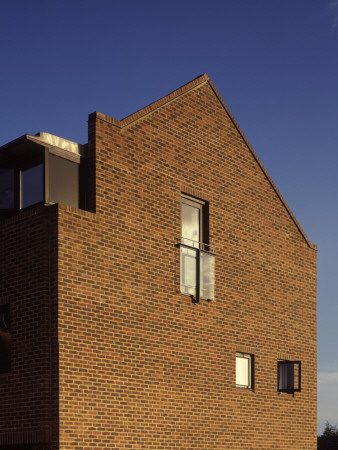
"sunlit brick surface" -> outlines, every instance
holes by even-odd
[[[20,215],[1,223],[1,249],[5,249],[1,261],[1,302],[10,301],[13,318],[13,372],[1,375],[0,438],[33,430],[44,434],[48,442],[37,448],[69,450],[106,449],[286,449],[316,449],[316,253],[247,144],[209,80],[205,75],[150,107],[120,122],[98,113],[89,116],[90,170],[89,187],[90,213],[63,205],[37,208],[36,215]],[[209,201],[210,241],[216,252],[215,301],[195,303],[180,292],[180,252],[175,245],[180,235],[181,192]],[[302,362],[302,390],[294,395],[277,393],[277,359],[293,359]],[[236,388],[236,351],[254,354],[254,391]]]

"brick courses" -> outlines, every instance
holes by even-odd
[[[0,245],[1,251],[1,283],[0,300],[1,304],[9,304],[11,316],[11,372],[0,374],[1,397],[0,414],[0,449],[4,444],[44,443],[51,440],[51,423],[56,415],[57,399],[53,397],[52,387],[56,384],[55,376],[58,372],[57,359],[56,275],[57,267],[56,249],[57,237],[57,217],[53,212],[53,208],[39,207],[1,221]],[[50,319],[53,311],[53,320]]]
[[[2,401],[0,407],[0,444],[33,443],[35,448],[68,450],[103,449],[316,449],[316,247],[310,243],[207,76],[203,75],[162,99],[121,121],[96,113],[89,115],[89,212],[64,205],[44,206],[17,215],[1,222],[1,281],[0,303],[9,301],[13,320],[13,371],[9,374],[0,374]],[[209,241],[216,251],[215,301],[194,303],[180,292],[180,255],[176,243],[181,231],[181,192],[209,201]],[[302,390],[293,395],[277,393],[277,359],[293,359],[302,361]],[[235,351],[255,354],[255,382],[253,391],[236,388]]]

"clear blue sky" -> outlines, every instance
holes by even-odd
[[[56,0],[0,0],[0,146],[26,133],[44,131],[82,143],[87,142],[87,115],[96,110],[119,119],[143,107],[205,72],[209,75],[274,181],[310,239],[318,245],[318,314],[319,432],[327,418],[333,424],[338,423],[338,232],[338,0],[125,0]]]

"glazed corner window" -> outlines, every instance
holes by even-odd
[[[21,167],[22,168],[0,168],[0,210],[22,209],[37,204],[44,202],[44,165],[41,161],[39,164]]]
[[[10,322],[10,314],[9,305],[0,306],[0,373],[5,373],[10,371],[11,359],[11,345]]]
[[[20,182],[21,190],[20,196],[21,200],[21,209],[38,203],[44,201],[44,167],[42,163],[37,165],[21,171],[21,184]]]
[[[0,209],[12,209],[15,207],[14,198],[14,168],[0,168]]]
[[[278,361],[278,392],[285,392],[290,393],[297,392],[301,390],[301,361]]]
[[[253,389],[253,355],[246,354],[242,353],[236,353],[236,386],[242,388]]]
[[[180,263],[181,267],[180,274],[180,287],[181,293],[192,296],[197,303],[201,299],[210,300],[214,300],[214,285],[215,263],[215,256],[210,247],[208,241],[208,206],[206,202],[182,194],[181,201],[181,231],[180,254]]]

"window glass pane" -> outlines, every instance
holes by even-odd
[[[294,388],[294,376],[295,378],[294,369],[294,365],[291,361],[290,363],[285,363],[279,364],[279,390],[293,390]]]
[[[9,209],[14,208],[14,168],[7,168],[5,169],[0,169],[0,209]]]
[[[249,387],[250,383],[250,376],[249,367],[250,359],[246,357],[236,356],[236,384],[241,386],[245,386]]]
[[[180,264],[181,268],[181,276],[180,278],[181,292],[187,294],[192,295],[196,295],[196,263],[197,251],[192,249],[184,248],[186,247],[181,247],[180,250],[181,260]]]
[[[28,169],[21,172],[21,207],[23,208],[43,201],[43,163]]]
[[[192,246],[198,247],[198,243],[200,240],[200,208],[192,206],[182,202],[182,239],[183,237],[182,243]]]
[[[215,269],[215,256],[204,252],[200,252],[200,297],[203,299],[207,299],[212,300],[214,299]]]
[[[10,316],[9,307],[5,306],[0,308],[0,373],[9,372],[10,370],[11,346],[10,323]]]

